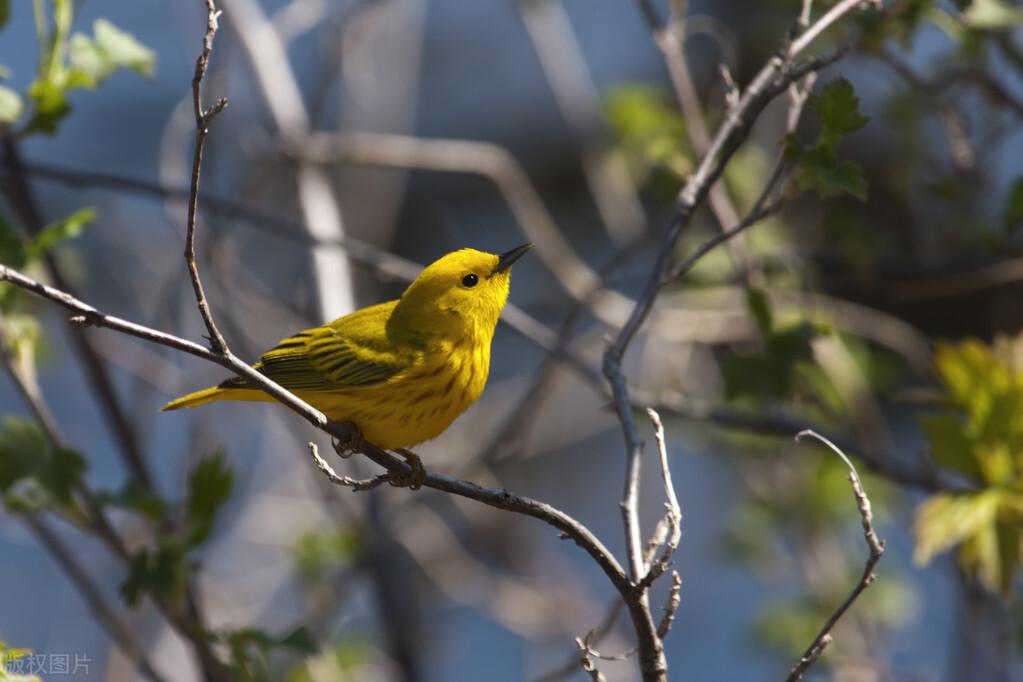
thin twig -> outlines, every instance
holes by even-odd
[[[200,313],[207,329],[212,350],[218,354],[224,354],[227,349],[224,338],[216,326],[209,307],[196,263],[195,241],[199,187],[203,150],[210,126],[215,118],[228,104],[227,99],[222,97],[208,109],[203,109],[202,98],[202,82],[206,73],[215,35],[218,29],[218,20],[220,13],[215,6],[214,0],[206,0],[206,28],[203,40],[203,47],[197,59],[192,84],[192,91],[196,131],[188,207],[185,258]]]
[[[607,682],[606,677],[597,668],[590,655],[591,653],[587,644],[580,638],[576,638],[576,642],[578,650],[578,659],[580,667],[585,671],[593,682]]]
[[[795,682],[803,677],[806,672],[818,659],[833,639],[831,633],[834,627],[865,589],[871,585],[876,577],[874,570],[884,553],[885,541],[879,538],[874,528],[871,504],[862,486],[861,480],[852,462],[840,448],[823,436],[811,430],[803,430],[794,437],[797,442],[806,437],[814,438],[824,444],[839,456],[850,470],[849,478],[861,517],[864,536],[869,552],[862,575],[847,598],[830,616],[787,677],[787,682]]]
[[[587,632],[584,641],[592,645],[597,643],[610,632],[625,603],[620,599],[615,599],[609,607],[607,613],[601,623]],[[575,652],[565,664],[533,680],[533,682],[558,682],[573,675],[579,669],[579,659],[578,652]]]
[[[662,617],[657,630],[658,637],[662,640],[666,637],[674,621],[681,602],[681,590],[682,580],[680,574],[676,571],[672,571],[672,584],[663,611]]]
[[[663,539],[656,537],[660,534],[655,530],[653,545],[653,552],[658,544],[664,544],[664,550],[660,558],[654,563],[651,558],[645,561],[648,577],[656,571],[658,576],[667,569],[672,556],[678,547],[681,536],[681,525],[682,515],[672,480],[668,459],[663,424],[659,415],[653,408],[647,408],[647,414],[655,429],[655,438],[658,450],[662,481],[666,499],[666,512],[663,522]],[[652,554],[651,550],[648,544],[648,554]],[[653,578],[644,578],[652,583]]]
[[[336,473],[334,469],[322,457],[319,453],[317,445],[310,441],[308,444],[309,451],[320,471],[325,474],[332,483],[345,487],[350,487],[356,492],[373,489],[388,481],[389,476],[385,474],[366,479],[354,479],[348,476],[342,476]]]

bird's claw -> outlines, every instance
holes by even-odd
[[[348,432],[348,440],[332,439],[332,446],[339,457],[346,459],[356,452],[360,452],[365,447],[365,441],[360,430],[354,423],[348,422],[343,422],[342,425]]]
[[[420,489],[425,481],[426,476],[426,472],[420,457],[411,451],[404,449],[398,449],[394,451],[403,457],[411,469],[408,473],[402,474],[391,473],[389,477],[389,482],[392,486],[399,487],[407,487],[411,490],[416,490]]]

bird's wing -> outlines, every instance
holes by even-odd
[[[409,358],[394,349],[386,335],[386,321],[394,304],[383,304],[358,311],[326,325],[302,331],[280,342],[277,346],[263,354],[254,368],[289,390],[334,390],[369,386],[386,382],[409,366]],[[233,382],[226,382],[236,387],[240,384]]]

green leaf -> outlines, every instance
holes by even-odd
[[[996,358],[988,346],[976,339],[969,339],[957,344],[938,343],[934,357],[936,368],[954,404],[963,409],[974,422],[979,423],[986,419],[991,410],[995,395],[1007,391],[1012,383],[1011,373],[1005,365]]]
[[[977,493],[943,493],[934,495],[921,505],[917,512],[914,529],[916,538],[914,561],[919,565],[926,565],[935,555],[947,550],[980,532],[983,528],[994,523],[998,512],[1001,492],[997,490],[987,490]]]
[[[189,477],[189,490],[187,504],[187,517],[189,529],[187,544],[192,546],[202,543],[211,533],[215,516],[218,510],[229,497],[233,483],[233,475],[222,452],[217,452],[200,461]]]
[[[1004,0],[973,0],[962,14],[962,22],[971,28],[985,30],[994,30],[1010,28],[1017,26],[1023,26],[1023,12]]]
[[[821,125],[820,140],[832,147],[842,135],[861,129],[870,119],[859,111],[859,101],[850,82],[842,77],[829,82],[820,92],[811,93],[808,106],[818,114]]]
[[[28,93],[34,104],[34,113],[28,125],[28,131],[55,134],[62,119],[70,113],[71,108],[66,98],[66,84],[53,80],[37,80],[30,85]]]
[[[19,93],[10,88],[0,85],[0,124],[11,124],[17,121],[21,116],[24,111],[24,104]]]
[[[120,30],[104,19],[98,19],[94,25],[94,39],[80,33],[72,36],[69,46],[69,61],[72,67],[84,77],[84,87],[95,87],[119,68],[127,68],[145,76],[151,76],[154,70],[155,56],[153,52],[136,41],[132,35]]]
[[[214,638],[227,645],[234,673],[240,680],[259,681],[271,679],[266,662],[266,656],[275,649],[286,648],[305,656],[315,654],[319,649],[310,632],[304,627],[298,627],[283,635],[273,635],[257,628],[243,628],[214,634]]]
[[[763,352],[747,355],[731,355],[726,357],[722,366],[725,383],[726,398],[730,400],[745,397],[761,400],[781,399],[789,396],[794,389],[797,368],[812,361],[812,340],[815,334],[813,327],[807,324],[800,324],[772,333],[766,337]]]
[[[97,47],[105,56],[108,61],[116,67],[127,68],[143,76],[151,76],[154,70],[155,60],[155,53],[141,44],[129,33],[117,28],[107,20],[102,18],[96,20],[94,24],[94,40]]]
[[[135,512],[146,518],[155,521],[164,517],[166,513],[166,504],[161,497],[134,482],[129,482],[118,492],[105,492],[96,496],[100,503]]]
[[[277,642],[279,646],[288,648],[307,656],[315,654],[319,651],[319,647],[310,631],[302,625],[294,629],[290,632],[282,637]]]
[[[863,201],[867,199],[867,184],[861,168],[857,164],[847,161],[840,161],[833,147],[828,144],[821,143],[809,148],[803,148],[789,139],[784,153],[787,161],[799,166],[799,173],[796,179],[797,184],[802,191],[813,190],[822,198],[829,198],[843,194],[849,194]]]
[[[94,88],[115,70],[115,66],[108,60],[106,56],[95,42],[87,36],[77,33],[71,37],[69,45],[69,64],[83,76],[83,82],[88,83],[84,87]]]
[[[10,4],[9,0],[0,0],[0,30],[4,27],[8,21],[10,17]]]
[[[4,492],[7,503],[23,510],[34,510],[56,505],[67,507],[71,505],[73,489],[79,484],[86,469],[85,459],[79,454],[69,449],[52,447],[35,422],[8,415],[0,424],[0,491]]]
[[[154,549],[143,549],[132,556],[129,567],[128,575],[120,588],[122,596],[129,605],[136,606],[143,595],[148,594],[163,598],[179,599],[183,593],[185,584],[192,566],[188,561],[184,547],[174,542],[165,542]]]
[[[66,217],[58,220],[44,227],[29,243],[26,250],[27,257],[30,261],[38,259],[50,252],[58,243],[78,236],[86,226],[95,220],[96,210],[90,207],[81,209]]]

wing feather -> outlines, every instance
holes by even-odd
[[[254,368],[289,390],[339,390],[360,388],[385,383],[410,366],[414,360],[407,352],[403,354],[395,351],[386,334],[386,322],[394,302],[375,306],[358,311],[324,326],[303,331],[283,340],[263,355]],[[233,380],[224,383],[232,387],[245,386],[244,382]]]

